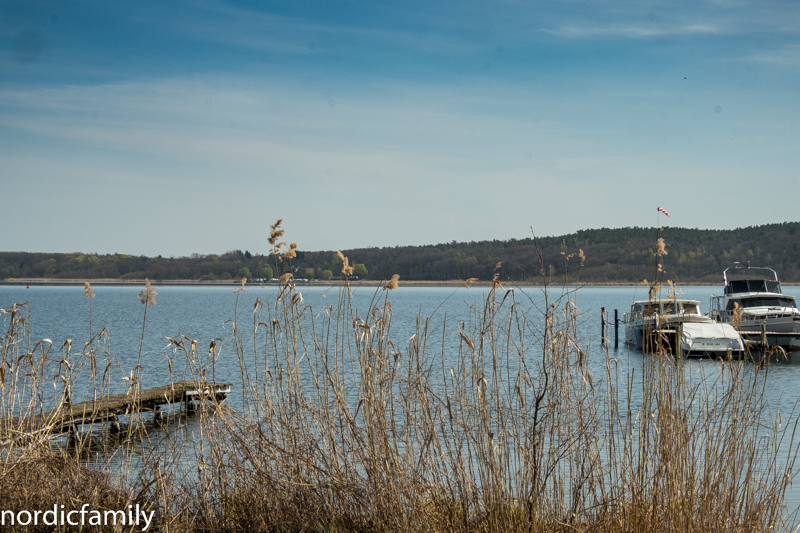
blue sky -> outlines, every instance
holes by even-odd
[[[117,253],[174,256],[240,249],[266,253],[269,224],[282,217],[287,238],[307,250],[403,245],[564,234],[584,228],[656,225],[656,206],[670,210],[668,225],[719,229],[797,220],[795,200],[800,192],[800,3],[785,1],[551,1],[433,2],[245,1],[139,2],[6,0],[0,3],[0,204],[4,221],[0,250]]]

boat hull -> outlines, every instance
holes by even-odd
[[[763,319],[749,320],[742,320],[739,330],[743,336],[753,340],[760,340],[765,333],[767,346],[779,346],[785,349],[800,350],[800,317],[794,316],[784,316],[780,317],[772,317]]]
[[[743,354],[745,349],[742,338],[730,324],[717,323],[709,321],[687,322],[669,324],[659,329],[647,324],[629,325],[626,329],[626,342],[630,345],[638,348],[647,353],[670,353],[674,355],[681,354],[687,357],[716,357],[739,356]]]

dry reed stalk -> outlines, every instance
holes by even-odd
[[[734,302],[734,307],[732,315],[732,324],[737,330],[741,329],[743,308],[738,302]]]
[[[264,395],[256,398],[261,418],[229,412],[223,419],[224,430],[214,444],[222,449],[216,455],[237,459],[218,464],[214,502],[224,502],[219,516],[235,517],[237,527],[265,530],[344,529],[355,531],[597,531],[670,530],[756,531],[778,525],[786,479],[775,474],[780,468],[753,469],[742,479],[732,476],[750,459],[764,464],[778,459],[746,446],[736,454],[734,448],[760,426],[753,422],[728,431],[726,421],[764,410],[757,396],[764,382],[748,382],[747,367],[735,362],[717,381],[702,380],[698,386],[686,381],[683,367],[664,359],[647,359],[641,381],[643,404],[631,403],[632,378],[621,376],[626,385],[621,392],[613,360],[605,353],[607,378],[603,384],[588,368],[588,354],[579,347],[575,303],[568,299],[546,302],[542,325],[537,325],[511,292],[492,287],[480,313],[458,328],[458,355],[454,364],[445,364],[446,341],[440,353],[427,351],[432,341],[428,321],[420,319],[405,352],[396,349],[391,337],[391,306],[375,305],[363,320],[355,309],[340,302],[336,313],[316,315],[299,306],[290,293],[279,307],[265,306],[271,317],[263,322]],[[727,475],[724,485],[745,498],[747,509],[733,496],[709,513],[721,486],[708,480],[717,474],[696,475],[710,464]]]
[[[279,295],[255,300],[251,331],[237,321],[236,308],[225,340],[216,337],[202,355],[197,341],[183,335],[170,337],[171,361],[185,360],[185,372],[201,386],[214,374],[223,346],[236,352],[241,372],[242,410],[212,403],[194,415],[192,432],[165,424],[162,442],[148,454],[143,443],[158,432],[140,433],[133,453],[122,454],[122,476],[104,466],[96,479],[72,457],[60,463],[44,452],[34,458],[35,469],[50,468],[48,477],[36,476],[36,483],[83,501],[112,506],[138,501],[157,511],[160,530],[185,532],[282,531],[489,532],[767,531],[780,529],[785,491],[794,471],[796,412],[780,427],[765,399],[768,369],[733,360],[716,362],[710,375],[693,376],[691,367],[669,357],[645,357],[632,375],[606,351],[594,354],[580,344],[576,293],[551,300],[544,265],[541,296],[492,284],[484,300],[472,306],[458,324],[418,316],[411,339],[397,338],[388,291],[378,292],[366,309],[355,306],[348,283],[342,283],[336,303],[314,311],[284,274]],[[13,373],[3,377],[2,412],[35,412],[50,351],[48,343],[21,343],[30,322],[23,306],[3,314],[10,320],[1,350]],[[0,482],[29,483],[18,479],[26,448],[8,443]],[[85,367],[70,355],[68,346],[62,348],[60,375],[74,385],[81,368],[97,368],[84,353]],[[787,458],[777,456],[781,438],[791,441]],[[20,493],[7,492],[10,506]]]

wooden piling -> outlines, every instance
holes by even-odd
[[[602,346],[607,346],[607,324],[605,308],[601,306],[601,342]]]

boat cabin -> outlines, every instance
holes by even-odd
[[[724,295],[729,296],[734,294],[753,293],[763,293],[782,294],[782,290],[776,272],[770,268],[758,267],[738,267],[726,269],[724,273],[725,282]]]
[[[668,300],[651,300],[636,302],[632,305],[629,315],[629,319],[633,320],[657,314],[662,316],[667,315],[700,315],[699,306],[699,302],[695,300],[670,299]]]

